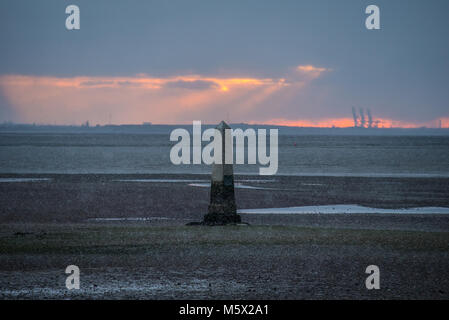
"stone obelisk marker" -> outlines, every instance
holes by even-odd
[[[226,148],[226,139],[230,139],[227,145],[232,147],[232,135],[225,136],[225,130],[231,128],[223,121],[215,128],[221,133],[222,141],[222,164],[214,164],[212,169],[211,184],[210,203],[208,208],[208,212],[204,217],[203,224],[216,225],[221,225],[241,222],[241,218],[236,212],[236,208],[234,190],[234,185],[233,168],[232,164],[226,164],[225,162]]]

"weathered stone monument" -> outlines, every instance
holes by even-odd
[[[242,222],[241,221],[241,217],[237,214],[235,200],[234,187],[233,164],[225,164],[226,153],[231,154],[232,150],[225,150],[226,145],[233,147],[232,135],[225,135],[225,129],[232,129],[223,121],[215,128],[221,133],[222,141],[222,164],[213,164],[211,179],[210,204],[208,208],[208,212],[204,217],[203,224],[212,225],[222,225]],[[225,140],[230,139],[230,141]]]

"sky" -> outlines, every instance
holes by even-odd
[[[438,126],[449,127],[449,0],[418,1],[414,0],[325,0],[290,1],[268,0],[202,0],[162,1],[64,0],[1,0],[0,8],[0,122],[52,124],[80,124],[87,121],[92,124],[138,124],[144,122],[178,124],[200,120],[206,123],[217,123],[221,121],[300,126],[353,126],[352,107],[369,109],[381,127],[401,127]],[[365,26],[365,8],[372,3],[380,8],[380,30],[367,30]],[[80,7],[80,30],[67,30],[65,8],[72,3]]]

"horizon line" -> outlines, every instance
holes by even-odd
[[[118,123],[98,124],[92,125],[87,122],[80,124],[68,124],[46,123],[37,123],[21,122],[5,121],[0,123],[0,127],[15,126],[42,127],[71,127],[87,129],[91,129],[109,127],[131,126],[140,127],[163,126],[192,126],[192,123],[178,123],[174,124],[166,123],[153,123],[149,122],[137,123],[124,123],[116,124]],[[406,127],[396,126],[384,127],[364,126],[366,127],[358,126],[299,126],[284,124],[255,123],[239,122],[230,122],[224,121],[231,125],[259,126],[272,127],[292,128],[305,129],[363,129],[361,130],[370,129],[380,130],[385,129],[405,129],[410,130],[433,129],[449,129],[449,127],[432,127],[426,126]],[[219,123],[202,122],[201,124],[207,126],[213,126]]]

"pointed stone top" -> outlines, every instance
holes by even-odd
[[[220,131],[224,131],[226,129],[231,129],[229,125],[224,121],[222,121],[217,125],[216,129]]]

